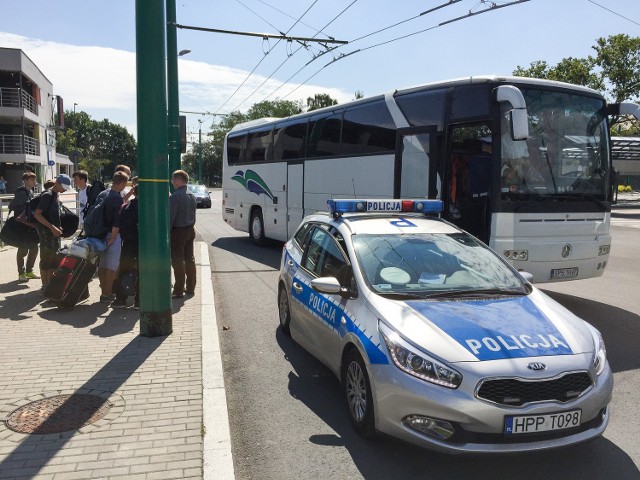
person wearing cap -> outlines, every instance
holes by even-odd
[[[61,174],[56,177],[54,185],[45,191],[40,196],[40,200],[33,216],[38,223],[37,228],[40,241],[40,272],[43,288],[47,286],[52,277],[53,273],[57,267],[57,252],[61,245],[61,236],[62,234],[60,216],[60,205],[58,197],[59,193],[67,191],[72,188],[72,180],[67,174]]]

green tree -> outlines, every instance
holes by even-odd
[[[557,80],[590,87],[601,92],[613,102],[620,102],[628,100],[638,100],[640,96],[640,37],[633,37],[623,34],[620,34],[598,39],[593,47],[597,55],[584,58],[566,58],[554,66],[549,66],[546,61],[540,60],[531,63],[528,68],[517,67],[514,71],[514,75]],[[637,121],[623,117],[613,116],[610,122],[611,130],[617,135],[637,135],[640,131],[640,127]]]
[[[69,155],[76,150],[79,154],[79,167],[88,171],[91,178],[108,178],[112,176],[116,165],[125,164],[135,170],[137,165],[136,150],[136,142],[134,138],[125,128],[106,119],[99,121],[94,120],[85,112],[75,112],[67,110],[65,114],[65,129],[58,133],[56,147],[58,152]]]
[[[307,97],[307,111],[311,111],[330,106],[337,105],[338,101],[334,99],[327,94],[316,94],[312,97]]]

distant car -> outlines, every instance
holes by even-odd
[[[365,437],[379,431],[422,446],[450,453],[476,453],[531,451],[570,445],[602,435],[607,425],[614,381],[600,332],[527,282],[528,274],[520,273],[476,238],[438,217],[443,205],[440,200],[329,200],[329,213],[307,216],[283,250],[278,287],[280,328],[324,364],[341,380],[344,398],[353,428]]]
[[[189,190],[195,195],[197,207],[211,208],[212,204],[209,192],[206,186],[202,185],[188,184]]]

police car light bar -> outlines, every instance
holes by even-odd
[[[337,199],[328,199],[327,204],[329,212],[334,215],[340,215],[344,213],[381,213],[398,212],[411,213],[438,214],[443,211],[443,204],[442,200],[426,199]]]

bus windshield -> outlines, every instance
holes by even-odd
[[[605,103],[602,99],[533,88],[520,88],[526,101],[529,118],[529,139],[516,141],[511,138],[508,111],[504,105],[501,117],[501,190],[503,200],[526,199],[533,196],[572,199],[588,199],[607,200],[606,176],[609,167],[607,126],[606,122]]]

